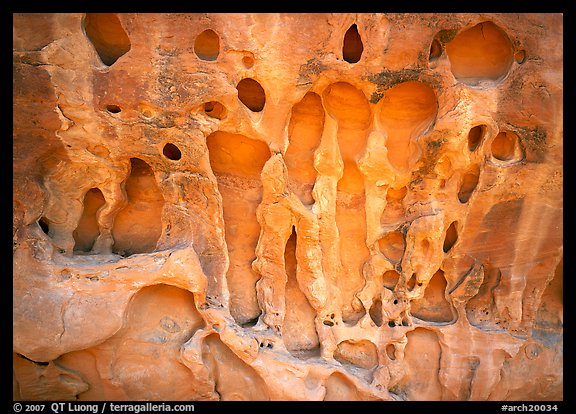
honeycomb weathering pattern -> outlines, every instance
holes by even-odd
[[[14,165],[13,169],[13,397],[18,400],[557,400],[563,399],[563,100],[562,14],[275,14],[29,14],[13,14]]]

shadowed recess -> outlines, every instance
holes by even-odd
[[[405,241],[404,236],[400,231],[395,231],[387,234],[378,241],[380,250],[386,257],[389,260],[393,263],[397,263],[401,261],[404,254],[405,246]]]
[[[263,88],[260,83],[255,80],[251,78],[245,78],[240,81],[236,86],[238,93],[238,97],[241,102],[248,108],[253,112],[261,112],[264,108],[266,100],[265,92]]]
[[[362,55],[364,49],[361,37],[358,32],[357,25],[353,23],[347,31],[344,37],[343,46],[343,59],[350,63],[357,63],[360,59]]]
[[[220,102],[214,101],[209,101],[204,104],[204,110],[205,114],[212,118],[218,119],[220,120],[224,118],[226,114],[226,108]]]
[[[312,190],[318,173],[314,167],[314,154],[319,145],[324,125],[324,109],[319,95],[313,92],[308,92],[301,100],[293,106],[288,129],[289,144],[284,159],[287,167],[289,178],[289,189],[299,196],[300,200],[305,204],[311,204],[315,201],[312,196]]]
[[[325,385],[326,393],[323,401],[361,401],[362,399],[355,385],[344,375],[338,372],[334,372],[327,378]]]
[[[211,334],[205,338],[202,348],[202,360],[207,367],[211,372],[215,382],[215,390],[219,395],[221,401],[266,401],[270,399],[267,385],[254,368],[242,361],[220,338],[217,334]]]
[[[348,363],[366,369],[371,369],[378,365],[378,352],[376,346],[371,342],[367,340],[354,341],[352,340],[346,340],[339,343],[337,349],[334,354],[334,358],[338,361],[344,364]]]
[[[519,146],[518,136],[514,133],[509,131],[501,131],[493,140],[491,144],[491,152],[493,157],[501,161],[507,161],[518,160],[523,158],[522,152]]]
[[[207,29],[200,33],[196,38],[194,44],[194,51],[197,56],[201,59],[207,61],[215,61],[219,55],[220,47],[220,40],[218,34],[211,29]]]
[[[97,188],[92,188],[85,194],[83,205],[83,212],[75,231],[74,229],[73,235],[75,242],[74,251],[90,252],[96,239],[100,233],[97,217],[97,212],[106,202],[102,192]]]
[[[453,247],[456,242],[458,238],[457,225],[457,221],[453,221],[450,225],[446,231],[443,246],[443,251],[446,253]]]
[[[207,137],[210,164],[218,182],[218,189],[222,197],[222,202],[225,236],[230,262],[226,277],[230,294],[230,313],[238,324],[250,323],[261,314],[257,300],[255,283],[260,279],[260,275],[253,271],[251,264],[255,258],[255,252],[261,228],[256,216],[256,210],[262,199],[262,187],[260,176],[263,166],[271,155],[268,147],[264,142],[252,139],[242,135],[216,131]]]
[[[411,301],[411,314],[415,317],[425,321],[441,323],[452,321],[453,317],[451,304],[446,298],[446,289],[447,283],[442,270],[438,270],[429,281],[424,292],[424,297]]]
[[[395,168],[406,169],[410,161],[415,157],[416,147],[415,139],[427,131],[433,124],[436,118],[438,107],[436,95],[433,89],[426,84],[416,81],[410,81],[396,85],[385,92],[384,97],[378,102],[379,110],[377,114],[379,121],[388,134],[386,145],[388,152],[388,158]]]
[[[433,62],[437,60],[442,54],[443,49],[441,44],[437,39],[433,39],[433,40],[430,47],[429,54],[429,62]]]
[[[445,48],[450,62],[452,73],[457,80],[472,87],[483,81],[497,82],[503,79],[508,73],[514,60],[514,56],[512,44],[506,33],[493,22],[485,21],[459,33]]]
[[[83,20],[84,30],[88,38],[94,47],[104,65],[110,66],[131,49],[131,42],[115,13],[87,13]]]
[[[421,328],[417,328],[406,333],[407,344],[404,351],[404,359],[405,375],[398,384],[390,390],[396,393],[405,396],[407,400],[420,401],[438,401],[442,399],[442,385],[439,378],[441,357],[442,352],[437,334],[429,329]]]
[[[163,148],[163,155],[167,158],[171,160],[180,160],[182,155],[180,149],[175,145],[171,143],[166,143],[164,147]]]
[[[477,164],[473,164],[462,176],[460,183],[460,186],[458,194],[458,198],[461,203],[465,203],[469,200],[477,186],[479,181],[480,172],[480,168]]]
[[[286,292],[285,296],[286,312],[282,329],[282,336],[286,347],[291,354],[295,356],[304,358],[310,355],[319,355],[319,349],[320,345],[315,326],[315,321],[316,313],[300,288],[297,279],[297,260],[296,253],[297,235],[293,227],[292,233],[286,244],[285,255],[285,262],[287,277]]]
[[[164,199],[151,167],[144,161],[138,158],[130,158],[131,172],[125,184],[125,188],[127,199],[127,205],[115,216],[112,234],[114,239],[113,252],[125,256],[138,253],[147,253],[155,250],[157,242],[161,235],[162,229],[162,214]]]
[[[468,148],[470,152],[474,152],[477,148],[481,142],[486,130],[486,125],[477,125],[470,129],[468,136]]]

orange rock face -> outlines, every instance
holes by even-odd
[[[562,14],[86,14],[14,14],[13,19],[14,150],[13,167],[13,368],[14,400],[561,400],[563,396],[563,58]]]

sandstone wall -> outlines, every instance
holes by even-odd
[[[23,400],[557,400],[563,399],[563,183],[563,20],[560,14],[14,14],[13,19],[13,329],[13,396]]]

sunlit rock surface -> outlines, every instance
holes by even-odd
[[[13,396],[22,400],[559,400],[563,399],[563,20],[561,14],[14,14],[13,19]]]

